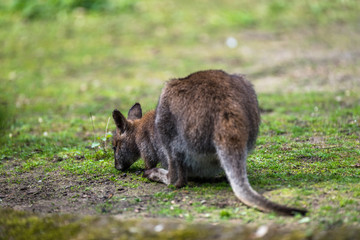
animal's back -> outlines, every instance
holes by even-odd
[[[226,175],[235,194],[242,202],[249,206],[254,206],[264,211],[275,211],[284,215],[306,214],[306,210],[288,207],[271,202],[255,191],[248,182],[246,170],[246,160],[248,153],[254,146],[259,128],[260,118],[256,94],[251,85],[242,76],[230,75],[218,70],[212,70],[194,73],[185,78],[171,80],[165,87],[160,97],[156,111],[155,124],[155,131],[169,164],[168,171],[156,169],[147,171],[146,174],[149,179],[160,180],[167,184],[173,184],[177,187],[185,186],[189,175],[205,177],[212,175],[221,168],[225,171]]]
[[[250,83],[241,76],[235,75],[230,75],[220,70],[208,70],[194,73],[185,78],[175,79],[168,82],[160,98],[157,114],[173,123],[173,126],[169,123],[165,126],[170,133],[169,134],[180,136],[178,141],[188,149],[198,153],[215,153],[214,138],[220,138],[228,144],[236,145],[242,141],[246,141],[248,149],[252,148],[255,142],[260,121],[258,106],[256,95]],[[215,133],[220,132],[220,135]]]

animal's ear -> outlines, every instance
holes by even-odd
[[[113,112],[113,118],[115,123],[117,127],[120,131],[121,133],[125,131],[127,127],[127,123],[128,124],[126,119],[123,115],[119,110],[115,109]]]
[[[133,106],[132,106],[128,113],[128,119],[131,120],[140,119],[142,116],[142,112],[141,105],[138,103],[137,103]]]

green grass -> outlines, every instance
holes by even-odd
[[[41,180],[60,185],[69,184],[68,197],[77,205],[83,193],[97,197],[95,202],[82,208],[94,209],[97,214],[122,214],[129,217],[163,217],[216,222],[239,221],[243,223],[291,225],[304,229],[310,227],[331,228],[338,225],[359,225],[360,121],[359,86],[350,81],[359,77],[357,53],[360,41],[358,27],[360,5],[355,0],[341,1],[240,1],[136,1],[128,6],[129,1],[104,1],[104,8],[79,10],[76,6],[50,9],[51,15],[43,14],[45,1],[35,1],[26,8],[12,5],[15,1],[7,0],[0,5],[0,134],[0,183],[5,187],[34,186]],[[205,183],[190,182],[188,186],[179,190],[150,182],[140,176],[144,163],[140,160],[126,172],[126,176],[114,169],[110,138],[105,136],[114,129],[111,113],[115,107],[125,113],[136,102],[140,102],[145,112],[154,108],[164,82],[174,77],[181,77],[198,70],[211,68],[246,73],[257,89],[260,106],[263,110],[261,130],[255,151],[248,158],[249,179],[254,188],[274,201],[294,206],[307,208],[311,211],[306,218],[296,217],[291,219],[263,213],[245,207],[235,198],[227,182]],[[264,77],[277,77],[285,85],[273,90]],[[225,40],[232,36],[238,40],[238,47],[233,49],[226,46]],[[113,186],[116,190],[113,197],[106,193],[107,186]],[[94,142],[101,144],[91,149]],[[6,205],[5,201],[0,201],[0,206]],[[22,189],[18,195],[26,195]]]

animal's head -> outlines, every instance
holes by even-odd
[[[126,119],[122,113],[116,109],[113,112],[113,118],[116,126],[116,130],[113,136],[113,144],[115,163],[115,169],[123,171],[129,168],[135,161],[139,159],[140,155],[139,150],[136,144],[135,139],[136,138],[135,134],[135,120],[142,118],[142,110],[140,104],[136,103],[128,112],[128,118]]]

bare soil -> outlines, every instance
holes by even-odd
[[[143,175],[141,169],[131,173],[125,173],[119,172],[117,179],[134,184],[138,184],[138,188],[131,185],[127,187],[116,183],[107,178],[103,178],[97,179],[97,176],[89,176],[88,180],[76,175],[65,175],[55,171],[44,173],[44,167],[39,167],[28,172],[20,174],[12,174],[0,175],[0,203],[3,208],[9,207],[18,210],[23,210],[38,213],[74,213],[82,215],[107,214],[118,215],[126,218],[133,217],[158,217],[156,206],[158,201],[169,202],[176,207],[185,208],[196,201],[201,201],[202,205],[213,206],[223,208],[227,206],[234,206],[241,205],[229,189],[216,191],[219,196],[209,200],[205,200],[199,196],[194,197],[187,189],[171,189],[162,184],[136,180],[132,178],[133,174],[137,176]],[[220,177],[215,179],[203,181],[195,179],[195,182],[190,182],[191,187],[201,186],[202,184],[214,182],[221,182],[228,183],[224,177]],[[12,159],[4,163],[9,172],[19,165],[18,160]],[[154,198],[154,193],[162,192],[166,196],[163,198]],[[176,197],[168,199],[165,194],[174,192],[176,193]],[[151,207],[155,213],[146,211]]]

